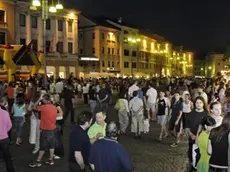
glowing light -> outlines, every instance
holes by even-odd
[[[59,3],[56,5],[56,9],[60,10],[63,9],[63,5]]]
[[[173,56],[177,55],[175,54],[177,53],[173,52]]]
[[[132,38],[128,38],[128,41],[132,41]]]
[[[137,42],[140,42],[142,40],[139,38],[138,37]]]
[[[151,77],[148,76],[145,78],[149,79]]]
[[[80,60],[83,61],[99,61],[99,59],[98,58],[90,57],[81,57]]]
[[[201,68],[202,71],[205,69]]]
[[[136,43],[137,42],[134,38],[132,41],[132,43]]]
[[[75,18],[75,14],[72,12],[73,13],[69,13],[68,16],[70,18]]]
[[[54,13],[58,12],[57,11],[56,7],[52,6],[49,8],[49,12]]]
[[[155,45],[153,41],[151,44],[151,50],[154,50],[155,49]]]
[[[147,41],[145,40],[143,40],[143,48],[147,48]]]
[[[172,56],[170,59],[171,60],[173,60]]]
[[[180,57],[177,57],[177,60],[180,60]]]
[[[210,70],[213,68],[210,66],[207,68]]]
[[[35,11],[37,10],[37,7],[35,6],[30,6],[30,10]]]
[[[137,75],[136,74],[136,78],[139,78],[141,76]]]
[[[41,2],[38,0],[33,0],[32,2],[32,6],[38,7],[41,6]]]

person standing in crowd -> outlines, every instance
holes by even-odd
[[[151,113],[151,119],[152,121],[156,121],[156,107],[157,93],[156,89],[153,88],[153,84],[151,83],[149,83],[149,88],[146,93],[147,99],[146,106],[146,110],[147,110],[150,115]]]
[[[82,87],[84,99],[84,104],[88,104],[88,99],[89,87],[87,87],[87,84],[84,84],[83,89]]]
[[[207,94],[203,91],[203,87],[201,86],[199,86],[198,89],[198,96],[204,97],[203,98],[205,102],[205,106],[207,106],[208,102],[208,98]]]
[[[71,124],[74,124],[75,123],[74,119],[75,115],[75,95],[73,89],[73,88],[70,84],[69,82],[68,85],[65,87],[63,91],[62,96],[64,100],[64,117],[63,121],[65,122],[65,121],[68,117],[70,112],[71,116],[70,120]]]
[[[199,162],[198,160],[197,167],[197,172],[209,172],[209,162],[210,156],[207,151],[208,149],[208,145],[209,135],[211,130],[215,124],[216,124],[214,119],[212,117],[208,116],[207,116],[202,119],[201,127],[201,131],[197,139],[197,144],[199,149],[200,155]]]
[[[139,89],[139,88],[138,84],[139,86],[138,81],[134,81],[136,82],[131,86],[128,88],[128,98],[129,100],[133,98],[133,93],[134,91],[138,91]]]
[[[39,155],[36,161],[37,162],[32,162],[32,163],[28,165],[33,168],[36,167],[41,167],[42,165],[41,160],[45,152],[45,150],[49,150],[50,158],[44,163],[48,165],[53,165],[54,163],[53,159],[54,157],[54,152],[56,140],[55,136],[56,124],[57,113],[58,111],[56,107],[56,106],[53,105],[48,94],[44,94],[46,95],[41,95],[40,99],[38,102],[42,101],[42,105],[38,106],[35,104],[36,109],[39,113],[40,111],[40,127],[41,131],[40,140],[40,148]]]
[[[92,122],[92,113],[90,112],[85,111],[78,115],[77,125],[73,125],[70,135],[69,140],[69,160],[68,158],[69,166],[69,172],[83,172],[87,165],[88,167],[88,162],[90,151],[91,145],[89,137],[87,134],[86,130],[89,128]]]
[[[106,84],[103,84],[101,89],[99,91],[97,96],[98,102],[99,100],[100,111],[103,111],[106,115],[107,117],[108,113],[108,106],[109,96],[108,91],[106,87]]]
[[[121,134],[125,134],[126,132],[126,130],[129,124],[129,115],[130,111],[129,110],[128,103],[127,99],[124,98],[124,93],[122,96],[120,93],[119,97],[120,96],[115,106],[115,109],[118,110],[118,114],[119,122],[120,126]]]
[[[185,131],[186,125],[186,119],[188,114],[192,111],[194,107],[193,108],[193,103],[190,99],[190,94],[185,94],[183,99],[183,103],[182,116],[182,123],[184,132],[187,132]]]
[[[211,103],[210,105],[211,117],[215,119],[216,124],[215,127],[219,127],[222,123],[223,117],[221,116],[222,114],[222,110],[221,103],[216,101],[216,102]]]
[[[106,130],[106,137],[96,141],[92,146],[91,148],[89,160],[90,165],[94,172],[131,172],[134,170],[127,152],[126,151],[117,141],[118,137],[118,128],[115,122],[111,122],[107,125]]]
[[[61,94],[63,90],[64,86],[62,80],[59,78],[56,83],[55,88],[55,92],[59,94],[60,98],[61,96]]]
[[[197,137],[199,126],[201,125],[202,119],[203,118],[207,116],[208,116],[208,111],[206,110],[205,103],[206,103],[203,97],[199,96],[194,101],[195,106],[194,110],[189,114],[187,115],[186,124],[186,130],[189,136],[189,145],[188,149],[189,167],[189,172],[193,172],[194,171],[193,162],[193,146]]]
[[[16,98],[16,103],[13,104],[12,111],[11,113],[13,114],[14,119],[13,119],[15,126],[17,134],[17,136],[16,145],[19,146],[22,144],[21,133],[22,135],[22,129],[25,121],[25,117],[26,111],[25,106],[24,97],[20,95],[19,94]]]
[[[1,152],[3,156],[3,160],[5,161],[7,172],[15,172],[12,159],[10,151],[10,141],[8,136],[8,132],[11,130],[12,126],[12,125],[9,113],[8,112],[5,107],[7,107],[7,100],[5,97],[1,97],[0,100],[1,107],[0,110],[0,154]]]
[[[229,162],[230,162],[229,157],[230,137],[230,113],[228,113],[224,116],[222,124],[219,127],[212,129],[209,137],[208,148],[208,153],[211,155],[209,163],[209,172],[217,172],[215,171],[222,172],[228,172]]]
[[[96,88],[94,85],[93,85],[94,86],[89,86],[89,94],[90,106],[91,112],[95,118],[96,107],[97,105]]]
[[[14,96],[15,90],[13,86],[13,84],[11,81],[5,91],[7,95],[8,99],[8,110],[11,114],[12,107],[14,103]]]
[[[168,101],[165,97],[165,93],[162,91],[160,91],[159,96],[158,100],[157,98],[157,102],[156,105],[157,103],[156,110],[157,114],[158,124],[160,124],[161,128],[160,137],[159,135],[159,140],[162,140],[163,136],[165,139],[168,135],[168,131],[167,133],[166,127],[169,111],[170,105]],[[164,137],[163,135],[164,133]]]
[[[62,138],[61,137],[63,133],[63,112],[61,108],[61,106],[58,99],[57,100],[57,96],[54,94],[51,95],[51,100],[53,104],[57,107],[57,112],[58,110],[56,121],[56,133],[55,131],[56,137],[56,145],[54,155],[55,153],[54,159],[59,159],[64,157],[64,147],[62,142]]]
[[[144,113],[143,102],[138,96],[138,92],[136,91],[133,92],[133,97],[130,101],[129,104],[129,108],[131,112],[132,119],[131,128],[131,132],[135,134],[135,138],[141,138],[141,132],[143,132],[143,123],[144,119],[143,114]]]
[[[92,144],[97,140],[105,136],[105,130],[107,123],[105,121],[106,116],[105,115],[103,112],[99,112],[97,113],[96,114],[96,122],[90,127],[88,131],[88,135],[90,139],[90,141]]]
[[[174,102],[172,102],[170,116],[169,126],[168,131],[169,129],[170,133],[174,135],[174,131],[173,133],[174,129],[176,133],[176,138],[175,142],[170,146],[173,147],[177,147],[179,142],[180,142],[181,129],[182,115],[183,106],[179,92],[177,92],[174,94],[174,98],[175,98]]]

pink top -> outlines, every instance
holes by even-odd
[[[12,127],[12,125],[9,114],[7,111],[0,108],[0,140],[2,140],[8,138],[8,132]]]

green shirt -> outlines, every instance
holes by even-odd
[[[88,133],[88,135],[90,139],[92,139],[96,137],[98,133],[99,133],[103,134],[103,138],[105,136],[106,132],[105,132],[107,124],[105,123],[103,126],[96,123],[96,122],[89,128]]]
[[[208,172],[209,170],[209,162],[210,156],[207,151],[208,151],[208,145],[209,135],[206,131],[202,131],[200,135],[199,136],[198,141],[198,145],[200,152],[201,156],[197,165],[197,171],[200,172]]]

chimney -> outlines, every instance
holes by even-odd
[[[118,19],[118,23],[122,24],[122,17],[119,17]]]

